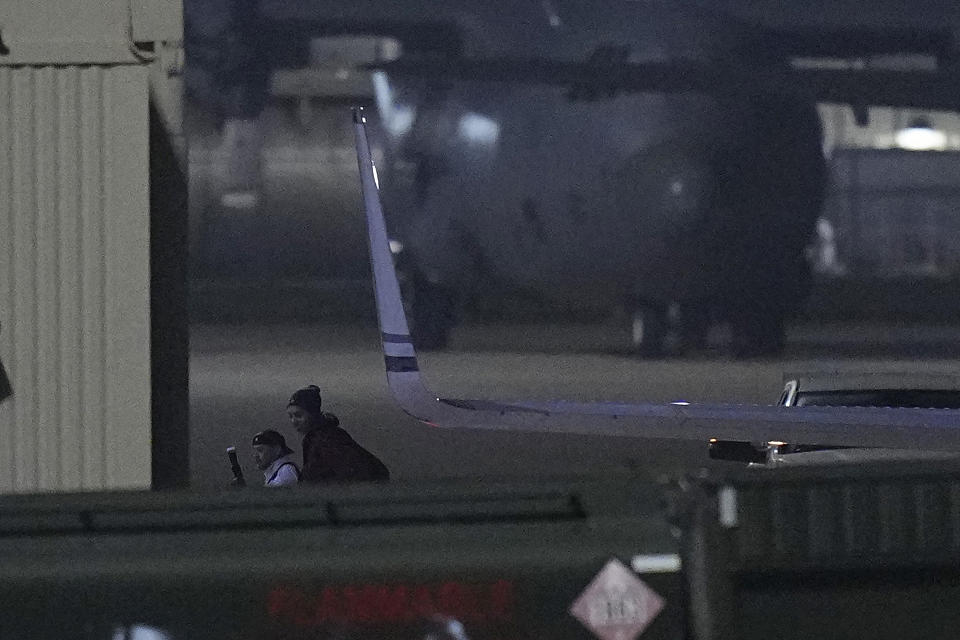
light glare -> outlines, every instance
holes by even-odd
[[[927,127],[911,127],[899,131],[896,136],[896,144],[903,149],[916,151],[937,150],[943,150],[946,146],[946,135],[941,131]]]
[[[377,71],[372,74],[372,81],[376,103],[385,129],[393,136],[402,136],[409,132],[412,127],[415,117],[415,110],[410,106],[394,104],[393,92],[385,72]]]
[[[461,137],[471,143],[486,145],[492,145],[496,143],[499,137],[500,130],[500,126],[497,122],[490,118],[476,113],[471,112],[463,115],[460,119],[458,125],[458,132]]]
[[[251,209],[257,206],[258,200],[258,196],[256,192],[250,191],[244,192],[230,192],[224,193],[221,197],[221,203],[224,207],[236,209]]]
[[[171,637],[165,632],[161,630],[147,625],[136,624],[129,627],[117,627],[114,631],[113,640],[170,640]]]

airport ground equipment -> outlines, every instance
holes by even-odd
[[[743,468],[686,485],[686,509],[683,513],[685,575],[690,584],[691,629],[698,640],[729,638],[856,638],[893,639],[953,637],[960,619],[960,610],[952,606],[960,590],[960,465],[953,461],[898,462],[795,468]]]
[[[719,474],[694,473],[661,483],[627,476],[528,483],[459,482],[442,485],[370,485],[326,489],[226,491],[212,494],[160,493],[12,496],[0,499],[0,627],[4,637],[95,640],[147,633],[160,640],[366,638],[474,640],[545,637],[584,640],[808,638],[953,639],[960,613],[952,604],[960,591],[960,464],[888,464],[740,470]]]
[[[302,640],[326,637],[423,639],[434,633],[450,640],[528,638],[588,639],[596,633],[613,639],[620,631],[646,639],[684,637],[685,618],[677,538],[667,518],[661,489],[654,483],[619,477],[612,482],[581,481],[526,483],[459,482],[440,485],[358,485],[336,489],[249,489],[212,494],[154,493],[12,497],[0,501],[0,635],[5,638],[104,640],[151,629],[157,639]]]
[[[859,407],[952,410],[960,409],[960,377],[948,374],[923,373],[896,371],[870,371],[852,372],[820,371],[784,375],[784,386],[777,404],[783,407]],[[907,457],[916,459],[919,453],[915,451],[849,449],[852,445],[840,446],[828,440],[814,441],[785,438],[767,442],[754,442],[712,439],[709,444],[710,458],[760,464],[816,464],[868,456],[875,458]],[[925,455],[929,458],[942,458],[943,454],[931,451]],[[866,448],[872,444],[864,440],[863,444]]]

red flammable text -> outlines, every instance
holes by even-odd
[[[318,592],[306,591],[298,587],[281,585],[271,590],[268,597],[268,611],[271,618],[303,627],[315,627],[331,623],[357,623],[362,624],[399,623],[426,619],[438,614],[451,616],[465,623],[509,621],[513,616],[514,594],[513,583],[505,579],[491,583],[471,583],[451,582],[417,585],[353,585],[324,587]]]

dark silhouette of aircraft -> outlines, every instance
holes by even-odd
[[[951,32],[908,29],[764,29],[676,4],[620,0],[600,3],[544,0],[511,4],[460,2],[454,4],[358,2],[325,8],[239,2],[235,13],[237,53],[221,81],[233,84],[234,111],[248,115],[263,102],[269,68],[304,65],[310,40],[323,36],[368,34],[395,39],[401,53],[372,61],[376,108],[386,160],[380,168],[415,341],[425,348],[443,348],[469,293],[483,283],[552,301],[588,298],[627,308],[633,317],[635,345],[644,354],[663,354],[669,341],[678,351],[705,346],[710,326],[728,322],[737,356],[773,354],[783,349],[785,322],[807,296],[812,276],[804,254],[823,204],[827,176],[817,102],[850,103],[862,120],[869,105],[957,109],[960,83],[949,63],[953,48]],[[936,61],[934,70],[887,70],[863,61],[898,54],[921,54]],[[848,65],[796,65],[797,59],[852,60]]]

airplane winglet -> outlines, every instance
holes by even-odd
[[[422,380],[404,309],[398,280],[389,244],[379,191],[379,183],[366,132],[366,120],[362,108],[354,108],[353,118],[358,165],[367,224],[371,266],[373,273],[376,304],[388,384],[404,410],[420,420],[428,421],[438,400],[428,392]]]
[[[378,180],[367,137],[364,114],[357,108],[353,114],[359,170],[367,225],[376,301],[388,386],[403,411],[426,424],[455,428],[488,429],[536,432],[701,440],[705,445],[709,438],[755,442],[780,441],[808,444],[960,451],[960,410],[839,407],[787,407],[752,405],[677,403],[662,404],[592,403],[519,401],[506,403],[484,400],[440,399],[428,390],[422,378],[404,310],[379,195]]]

